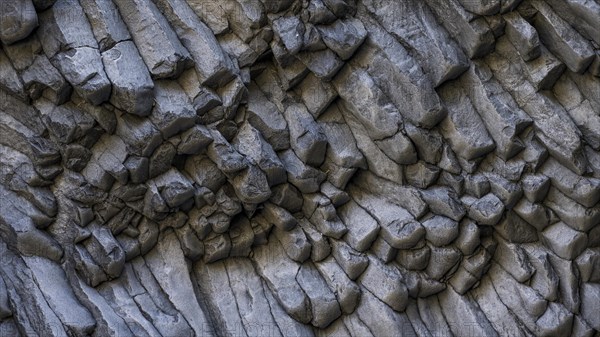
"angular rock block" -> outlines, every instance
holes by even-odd
[[[148,69],[154,78],[166,78],[178,76],[190,62],[190,55],[187,49],[184,48],[167,20],[152,1],[142,0],[133,2],[121,1],[114,1],[126,25]]]

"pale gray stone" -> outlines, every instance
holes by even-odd
[[[526,20],[522,18],[518,12],[511,12],[503,15],[503,17],[506,22],[506,32],[507,36],[518,51],[525,61],[529,61],[539,57],[541,53],[538,33]]]
[[[447,274],[452,272],[453,268],[460,262],[461,256],[461,252],[457,249],[451,246],[442,247],[428,246],[431,250],[429,262],[424,272],[432,279],[436,280],[440,280]]]
[[[286,231],[279,228],[280,227],[275,227],[273,231],[278,240],[280,241],[287,255],[292,259],[297,262],[302,263],[310,257],[311,253],[311,245],[308,240],[302,228],[297,226],[290,230]]]
[[[469,205],[468,210],[469,217],[474,220],[479,224],[484,225],[489,225],[491,226],[496,225],[504,213],[505,209],[504,205],[500,199],[490,192],[483,197],[474,201],[473,203]]]
[[[483,62],[478,62],[476,66],[472,66],[461,79],[464,86],[472,89],[468,90],[467,94],[489,132],[490,136],[496,144],[496,154],[505,161],[513,157],[525,148],[525,146],[518,136],[532,121],[525,112],[521,110],[515,101],[501,86],[494,78],[492,72]]]
[[[299,93],[307,109],[313,116],[315,118],[319,117],[337,97],[337,93],[332,84],[319,80],[314,74],[310,73],[296,86],[296,89]]]
[[[549,178],[553,185],[567,196],[585,207],[594,207],[600,200],[600,179],[584,177],[580,177],[567,168],[563,166],[555,160],[550,157],[542,167],[540,172]]]
[[[402,281],[402,277],[398,270],[382,263],[376,258],[371,258],[365,271],[359,279],[360,284],[375,296],[395,310],[399,312],[403,312],[408,304],[408,294],[406,286]]]
[[[536,271],[531,280],[531,287],[540,293],[547,301],[555,301],[558,297],[558,287],[560,281],[557,274],[550,261],[549,255],[545,250],[540,247],[525,246],[529,259]]]
[[[217,192],[220,187],[226,182],[226,177],[217,167],[217,165],[206,156],[202,155],[196,155],[190,157],[186,162],[185,171],[194,182],[199,186],[208,188],[213,192]]]
[[[547,176],[541,175],[537,175],[529,174],[524,176],[521,182],[523,190],[525,196],[529,201],[533,203],[537,202],[541,202],[546,196],[550,186],[550,181]]]
[[[262,216],[268,221],[278,227],[282,230],[287,231],[291,230],[296,227],[298,222],[287,210],[272,203],[266,202],[262,211]]]
[[[296,56],[314,75],[323,80],[328,81],[332,79],[338,72],[344,64],[333,51],[329,49],[325,49],[314,52],[299,52]]]
[[[280,259],[281,255],[287,256],[278,240],[271,236],[269,246],[264,245],[256,248],[253,257],[258,272],[264,279],[273,295],[279,302],[285,311],[293,318],[303,323],[308,323],[313,319],[310,305],[310,301],[296,280],[296,276],[301,266],[293,260],[286,258]],[[274,260],[275,255],[279,258]]]
[[[318,262],[326,258],[331,254],[331,248],[327,237],[317,230],[314,225],[305,219],[300,219],[299,224],[309,241],[312,247],[310,259],[314,262]]]
[[[162,288],[176,310],[180,312],[185,319],[196,334],[207,334],[206,327],[208,326],[207,315],[201,308],[196,298],[187,294],[194,293],[192,280],[190,278],[190,270],[186,263],[178,241],[174,233],[167,233],[158,243],[155,249],[143,258],[155,279],[161,289]]]
[[[538,241],[538,232],[537,228],[531,225],[511,210],[506,212],[504,217],[495,227],[495,229],[502,237],[511,242],[518,243],[529,243]]]
[[[459,234],[459,226],[457,222],[448,218],[441,216],[433,216],[433,217],[422,222],[423,227],[425,228],[426,232],[425,238],[435,246],[444,246],[449,244],[457,238]]]
[[[90,238],[84,242],[84,246],[90,253],[98,264],[110,278],[115,278],[119,276],[123,269],[125,261],[125,254],[118,242],[107,228],[103,227],[98,227],[97,224],[93,230]]]
[[[132,3],[128,3],[123,1],[114,1],[117,7],[132,36],[133,40],[140,50],[142,58],[146,64],[153,77],[158,78],[166,78],[179,75],[190,61],[190,54],[182,45],[177,36],[165,18],[153,2],[149,1],[136,1]]]
[[[94,38],[90,24],[86,19],[82,8],[79,3],[68,0],[61,0],[54,4],[51,8],[40,15],[40,28],[38,32],[45,54],[61,72],[69,83],[74,86],[75,90],[90,103],[97,105],[107,100],[110,96],[111,86],[103,67],[97,42]]]
[[[251,85],[249,88],[249,96],[247,112],[250,124],[260,131],[263,137],[270,143],[274,150],[278,151],[289,148],[290,141],[289,136],[289,131],[285,120],[282,113],[277,106],[267,99],[257,86]]]
[[[286,209],[292,213],[298,212],[302,210],[303,203],[303,199],[302,195],[299,190],[292,185],[288,183],[284,183],[276,186],[272,188],[272,192],[271,196],[270,201],[277,205]]]
[[[600,204],[590,208],[584,207],[580,204],[574,201],[552,186],[544,203],[544,205],[553,210],[560,219],[561,220],[574,229],[583,232],[585,232],[593,228],[600,220]]]
[[[334,103],[327,110],[319,119],[319,124],[327,138],[328,145],[327,147],[326,158],[332,161],[337,165],[349,168],[358,167],[365,168],[365,159],[363,155],[359,150],[356,143],[353,140],[354,137],[350,128],[346,125],[339,109]]]
[[[386,155],[377,145],[369,135],[369,131],[353,114],[346,105],[348,104],[343,103],[340,110],[344,115],[345,120],[351,131],[356,141],[356,145],[366,160],[366,166],[372,173],[382,178],[401,184],[404,180],[403,173],[403,168]]]
[[[175,30],[181,40],[183,45],[189,52],[194,61],[195,68],[197,71],[202,84],[210,86],[223,85],[233,78],[238,71],[237,67],[223,50],[210,30],[194,13],[186,1],[155,1],[157,6],[169,21]]]
[[[475,3],[468,0],[457,0],[443,1],[429,0],[428,3],[432,11],[451,35],[465,52],[469,58],[475,58],[480,57],[492,51],[495,40],[493,30],[483,16],[483,18],[473,15],[471,13],[489,15],[496,14],[500,8],[500,0]]]
[[[170,169],[174,159],[176,155],[176,150],[175,146],[168,142],[164,142],[156,148],[152,154],[149,159],[149,178],[153,178],[166,172]]]
[[[29,257],[24,259],[25,263],[29,267],[34,278],[52,309],[71,334],[84,334],[89,333],[95,329],[96,322],[88,310],[80,304],[73,291],[68,281],[64,271],[58,265],[51,261],[38,257]]]
[[[270,144],[266,142],[260,132],[249,123],[244,123],[239,129],[237,134],[231,143],[239,152],[256,165],[266,174],[270,186],[278,185],[286,181],[285,168]]]
[[[117,8],[113,2],[109,2],[86,0],[80,1],[80,3],[84,10],[100,49],[103,52],[113,47],[114,47],[117,43],[132,39],[127,28],[121,17]],[[139,56],[136,49],[135,54]]]
[[[523,198],[512,210],[522,219],[526,221],[540,231],[544,229],[544,228],[558,220],[552,211],[540,204],[535,204],[528,201],[527,199]]]
[[[598,300],[600,297],[600,287],[596,284],[590,283],[586,283],[582,285],[581,297],[582,295],[582,303],[581,312],[583,317],[589,325],[596,329],[600,328],[600,321],[594,313],[598,311],[599,307],[598,304]]]
[[[280,153],[279,156],[287,172],[289,182],[299,189],[303,193],[313,193],[319,190],[319,186],[322,181],[325,180],[325,173],[302,162],[292,150],[287,150]]]
[[[378,140],[386,138],[396,134],[401,118],[400,114],[395,106],[390,102],[382,91],[374,82],[372,78],[365,70],[347,65],[333,82],[341,98],[343,98],[348,109],[365,128],[369,136],[374,140]]]
[[[10,61],[7,57],[4,51],[0,51],[0,88],[17,97],[21,100],[26,101],[29,99],[25,91],[22,80],[17,73],[16,69],[12,65]]]
[[[425,25],[435,19],[426,4],[415,1],[399,3],[385,4],[380,0],[371,0],[363,3],[367,10],[376,17],[383,27],[402,43],[406,44],[416,51],[415,56],[420,65],[424,68],[431,69],[431,78],[435,87],[447,80],[456,77],[466,69],[466,57],[450,39],[447,32],[440,27],[429,30]],[[407,39],[408,35],[412,38]],[[428,46],[424,48],[420,46]]]
[[[102,53],[102,60],[109,79],[112,84],[112,93],[110,98],[110,102],[117,107],[135,115],[145,116],[149,114],[152,107],[152,99],[154,86],[147,68],[142,59],[134,43],[130,41],[120,41]]]
[[[503,177],[493,173],[488,175],[488,180],[489,180],[492,193],[500,199],[507,209],[511,209],[521,197],[523,195],[523,191],[522,187],[518,184],[509,181]]]
[[[325,328],[341,315],[340,305],[338,303],[334,294],[316,268],[310,264],[305,264],[300,267],[297,277],[298,282],[310,300],[313,319],[312,318],[311,324],[316,327],[321,328]]]
[[[427,163],[422,161],[420,161],[412,165],[408,165],[405,170],[406,178],[408,183],[413,186],[421,189],[425,189],[435,183],[438,178],[440,173],[440,169],[436,166]]]
[[[35,224],[31,218],[21,212],[16,204],[20,202],[21,199],[11,191],[9,191],[2,185],[0,191],[3,198],[8,201],[2,209],[0,214],[2,229],[6,232],[5,239],[6,244],[12,249],[22,254],[29,255],[43,256],[55,261],[60,259],[63,254],[63,249],[47,232],[36,228]]]
[[[247,168],[248,162],[245,156],[241,155],[218,130],[209,129],[213,142],[209,144],[207,151],[207,155],[225,175],[233,174]]]
[[[376,140],[375,143],[378,148],[388,157],[398,164],[402,165],[415,163],[417,160],[417,155],[414,146],[408,137],[401,131],[400,131],[391,137],[381,140]]]
[[[369,264],[369,259],[367,255],[358,252],[354,250],[344,242],[332,240],[332,247],[333,249],[332,254],[335,259],[337,263],[341,267],[351,280],[356,280],[365,270]]]
[[[535,272],[529,260],[529,258],[523,248],[515,244],[499,239],[494,258],[495,261],[518,282],[525,282],[530,279]]]
[[[282,17],[278,19],[273,21],[273,31],[279,38],[284,45],[288,52],[293,55],[299,52],[303,45],[303,39],[305,28],[303,24],[297,16],[290,16],[288,17]]]
[[[365,16],[362,20],[369,35],[367,46],[363,45],[362,49],[370,50],[369,56],[372,56],[373,63],[369,64],[368,71],[374,80],[391,99],[404,117],[413,123],[421,127],[430,128],[437,124],[446,114],[434,89],[434,85],[414,58],[409,53],[404,46],[384,29],[374,20]],[[370,48],[372,44],[378,47],[382,52]],[[400,87],[392,84],[401,83]]]
[[[460,157],[466,160],[471,160],[484,155],[492,151],[496,147],[483,123],[481,118],[473,106],[472,101],[466,94],[463,88],[455,84],[446,83],[440,90],[440,96],[448,109],[448,116],[441,123],[441,134],[447,139],[455,153]]]
[[[316,123],[304,105],[300,104],[290,104],[283,113],[286,120],[290,135],[290,142],[291,148],[301,161],[306,164],[315,167],[320,166],[324,160],[327,146],[327,139],[320,125]]]
[[[323,194],[312,194],[306,197],[303,204],[303,212],[305,215],[316,228],[322,234],[339,240],[348,230],[346,226],[338,216],[335,208],[329,199],[322,195]]]
[[[380,300],[369,291],[365,291],[361,297],[361,304],[357,309],[357,315],[365,324],[374,336],[399,336],[405,334],[416,334],[408,318],[405,313],[399,313],[395,311],[390,307]]]
[[[453,334],[458,336],[466,334],[470,331],[478,335],[495,336],[499,335],[494,329],[486,316],[473,299],[461,296],[449,287],[444,293],[438,295],[440,305],[445,316],[449,323],[449,326]],[[461,322],[468,322],[468,324],[461,324]]]
[[[525,74],[529,81],[532,83],[536,90],[550,90],[556,82],[567,68],[564,64],[542,45],[540,47],[541,52],[540,56],[533,60],[527,62],[521,63],[522,67],[526,72]]]
[[[560,257],[567,260],[572,260],[578,256],[583,251],[587,245],[587,235],[584,233],[576,231],[561,221],[546,228],[541,234],[542,241],[556,254]]]
[[[367,32],[364,27],[361,21],[356,19],[338,19],[333,24],[325,26],[318,26],[318,29],[321,34],[324,43],[339,56],[342,60],[346,60],[351,57],[367,36]]]
[[[379,232],[380,227],[376,220],[358,204],[352,200],[341,207],[337,209],[338,214],[348,229],[348,231],[345,236],[345,240],[350,246],[358,251],[364,251],[368,249],[376,238]]]
[[[427,267],[430,258],[431,250],[426,244],[424,247],[407,250],[405,249],[399,250],[395,260],[403,267],[409,270],[423,270]]]
[[[414,144],[417,152],[418,158],[430,164],[437,165],[441,160],[443,152],[443,139],[439,132],[435,130],[422,129],[411,124],[405,123],[405,131]]]
[[[466,213],[465,207],[459,202],[458,197],[455,192],[447,188],[441,187],[433,187],[426,190],[419,191],[423,199],[429,206],[429,208],[433,213],[446,216],[456,221],[460,221]]]
[[[506,40],[500,39],[496,45],[497,53],[493,54],[486,62],[502,86],[514,97],[517,104],[532,118],[537,130],[536,134],[541,143],[545,145],[549,153],[563,164],[579,174],[585,172],[586,161],[583,157],[580,133],[563,108],[554,101],[543,95],[533,95],[530,100],[525,99],[530,93],[535,92],[535,88],[529,82],[525,81],[522,67],[515,63],[508,64],[507,61],[515,58],[513,51],[514,47]],[[522,83],[517,87],[507,83],[509,79]],[[556,130],[561,130],[561,136],[557,140],[549,141],[556,136]],[[547,112],[542,115],[538,112],[542,110]]]
[[[562,59],[571,71],[579,73],[583,72],[593,60],[594,54],[590,43],[575,31],[570,25],[557,15],[549,5],[541,1],[534,1],[533,4],[538,11],[534,23],[540,35],[540,40],[555,54]]]
[[[213,141],[209,131],[205,126],[196,124],[188,130],[181,133],[181,142],[177,146],[177,150],[178,154],[183,154],[192,155],[204,152],[210,143]]]
[[[327,24],[332,22],[336,20],[336,16],[326,5],[323,0],[311,0],[308,7],[309,17],[309,21],[314,24]]]

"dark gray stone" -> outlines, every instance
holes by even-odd
[[[31,0],[25,1],[11,1],[13,0],[2,3],[2,24],[0,24],[0,40],[6,44],[12,44],[27,37],[38,25],[38,18],[35,11],[34,5]]]

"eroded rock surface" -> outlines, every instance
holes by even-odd
[[[3,0],[0,7],[0,336],[598,336],[600,332],[600,6],[596,0],[406,0],[223,0]]]

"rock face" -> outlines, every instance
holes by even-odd
[[[0,9],[0,336],[599,336],[600,329],[600,6],[596,0],[402,0],[223,0],[1,0]]]

